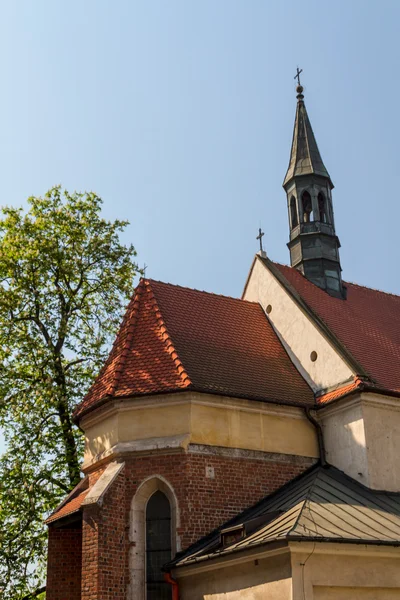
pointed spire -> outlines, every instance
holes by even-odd
[[[300,83],[297,87],[297,105],[290,161],[283,185],[287,195],[290,237],[288,245],[290,251],[291,265],[302,273],[309,280],[332,296],[345,298],[345,290],[342,283],[339,253],[340,243],[335,231],[332,198],[333,184],[321,158],[304,103],[303,88]],[[298,68],[296,76],[298,80],[301,72]]]
[[[328,172],[323,163],[308,116],[304,102],[303,87],[299,84],[296,89],[297,93],[297,101],[298,99],[296,114],[292,144],[290,161],[283,185],[284,186],[296,176],[308,175],[315,174],[327,178],[330,182],[332,188],[333,185]]]

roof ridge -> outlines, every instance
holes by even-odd
[[[232,296],[217,293],[204,290],[200,290],[198,289],[171,283],[153,279],[149,278],[150,279],[144,279],[145,282],[154,283],[177,288],[184,290],[195,292],[201,294],[206,294],[211,296],[216,297],[227,299],[253,305],[258,303],[253,301],[245,300],[241,298],[236,298]]]
[[[400,298],[400,294],[396,294],[392,292],[373,287],[347,280],[343,280],[343,285],[350,285],[381,293],[386,295],[395,297],[396,298]],[[293,267],[287,264],[286,264],[273,260],[270,261],[274,264],[280,266],[297,271],[303,278],[307,279],[304,274],[299,271]],[[313,285],[317,288],[316,284],[312,283],[311,281],[307,280]]]
[[[179,375],[183,383],[188,387],[193,384],[181,360],[170,335],[166,324],[162,316],[162,313],[159,305],[151,285],[152,280],[144,280],[144,286],[147,286],[147,289],[154,303],[154,307],[158,324],[162,335],[162,340],[164,343],[168,353],[174,362]]]
[[[114,375],[107,391],[108,395],[113,395],[115,392],[121,376],[127,355],[128,355],[133,337],[134,327],[136,325],[142,293],[144,289],[144,280],[141,278],[132,302],[132,307],[131,311],[129,306],[127,310],[131,314],[127,318],[127,336],[119,358],[114,370]],[[115,340],[114,344],[117,348],[119,334],[125,328],[121,326],[120,330]]]
[[[320,477],[321,471],[324,467],[321,466],[321,468],[316,470],[314,474],[314,478],[306,493],[304,498],[302,502],[302,505],[299,511],[294,524],[288,532],[287,534],[289,536],[295,532],[295,530],[299,524],[300,519],[304,509],[306,505],[310,503],[310,497],[313,491],[317,481]],[[310,514],[312,509],[309,508]]]
[[[394,297],[400,299],[400,294],[397,294],[369,286],[349,281],[343,281],[344,284],[351,285],[357,287],[362,288],[376,292],[378,292],[385,295]]]

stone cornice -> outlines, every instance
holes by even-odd
[[[400,411],[400,400],[389,396],[385,396],[381,394],[375,394],[371,392],[361,392],[349,398],[345,397],[339,400],[332,405],[328,404],[319,408],[317,414],[318,420],[323,420],[324,417],[342,413],[352,408],[359,406],[365,406],[391,410]]]
[[[199,392],[182,392],[172,394],[137,397],[122,399],[114,399],[83,418],[80,425],[83,430],[100,422],[106,418],[116,414],[134,410],[139,410],[150,407],[156,409],[160,407],[181,405],[190,403],[198,405],[229,408],[250,413],[258,413],[281,417],[289,417],[293,418],[304,419],[304,411],[300,407],[253,400],[249,400],[203,393]]]

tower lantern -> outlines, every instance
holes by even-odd
[[[291,265],[303,273],[308,279],[331,295],[341,297],[346,297],[342,282],[339,253],[340,243],[335,231],[332,196],[333,183],[321,157],[306,109],[304,101],[303,88],[300,84],[299,68],[295,77],[298,81],[296,114],[289,166],[283,184],[287,195],[290,236],[289,245]]]

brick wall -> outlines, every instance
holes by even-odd
[[[240,512],[298,475],[314,463],[313,459],[302,459],[265,454],[263,459],[255,454],[246,457],[209,455],[189,452],[180,454],[158,455],[126,459],[126,515],[129,519],[130,503],[139,485],[146,477],[159,474],[169,481],[177,496],[181,519],[180,535],[183,549]],[[206,469],[213,471],[214,478],[206,477]]]
[[[46,589],[46,600],[81,600],[81,574],[82,552],[82,528],[80,522],[67,527],[57,528],[53,526],[49,526],[48,565],[48,569]]]
[[[234,451],[194,447],[188,452],[142,456],[124,456],[125,467],[108,491],[101,507],[85,507],[83,513],[82,531],[83,535],[82,580],[82,595],[78,595],[71,582],[69,592],[49,595],[47,600],[126,600],[126,591],[130,580],[129,565],[129,553],[130,543],[129,538],[131,502],[140,484],[148,477],[160,475],[168,481],[176,495],[180,513],[180,525],[177,530],[183,549],[240,512],[298,475],[314,463],[313,459],[244,451]],[[49,550],[49,581],[55,581],[58,576],[55,570],[60,552],[64,552],[64,546],[53,540]],[[99,471],[90,474],[90,479],[96,481],[99,475]],[[67,548],[69,543],[67,538],[64,543]],[[77,554],[74,559],[77,566]],[[68,566],[67,573],[72,569]]]
[[[125,476],[123,470],[113,483],[112,487],[106,495],[101,506],[93,506],[85,507],[83,513],[83,547],[82,570],[82,600],[126,600],[126,578],[125,574],[126,564],[126,523]],[[91,477],[92,481],[98,479],[98,473],[94,473]]]

